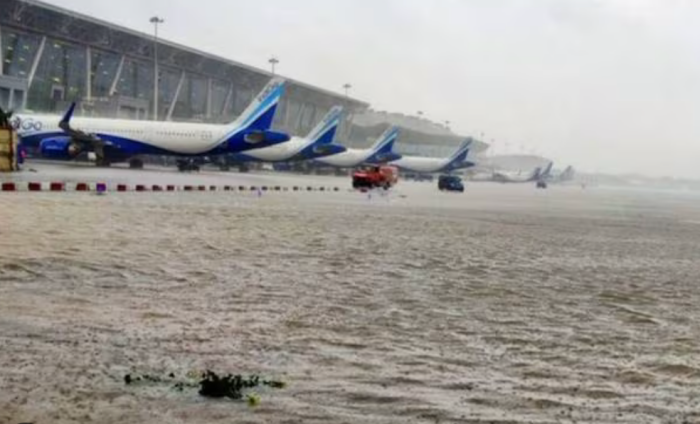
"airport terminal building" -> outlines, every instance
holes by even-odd
[[[40,113],[62,113],[73,100],[79,103],[78,114],[129,119],[154,119],[155,59],[157,50],[159,78],[156,120],[222,123],[229,122],[239,115],[251,100],[272,76],[270,72],[160,39],[135,31],[36,0],[0,0],[0,90],[0,106]],[[367,119],[370,104],[295,80],[289,80],[289,86],[279,108],[274,125],[277,129],[296,135],[306,135],[333,105],[345,106],[346,118],[339,132],[340,141],[352,145],[365,145],[391,124],[396,124],[395,119]],[[407,153],[439,156],[458,145],[460,137],[448,131],[442,133],[399,124],[405,131],[399,143]]]
[[[0,64],[0,105],[37,112],[62,112],[72,100],[78,100],[82,114],[137,119],[153,119],[154,65],[154,37],[37,1],[19,0],[0,0],[0,42],[2,57]],[[163,40],[158,41],[159,78],[158,120],[206,122],[231,122],[272,77],[271,73]],[[366,103],[296,81],[291,81],[278,112],[275,127],[296,134],[302,134],[310,130],[334,104],[344,105],[349,116],[368,107]]]
[[[359,147],[369,145],[365,140],[374,138],[389,125],[401,127],[400,141],[396,144],[396,151],[402,155],[433,157],[450,157],[466,137],[455,134],[446,125],[433,122],[423,117],[367,109],[354,114],[348,137],[347,144],[352,147]],[[489,144],[473,139],[473,152],[480,155],[487,150]]]

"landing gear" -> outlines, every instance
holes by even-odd
[[[199,172],[200,168],[198,164],[197,165],[194,161],[188,160],[178,160],[177,163],[178,170],[181,172]]]
[[[129,168],[132,169],[142,169],[144,168],[144,164],[143,160],[136,158],[129,160]]]
[[[223,172],[229,172],[231,169],[231,167],[229,163],[225,160],[221,161],[220,161],[218,165],[219,165],[219,170]]]
[[[97,166],[95,167],[104,168],[108,168],[112,165],[111,164],[108,160],[104,160],[104,159],[102,160],[97,160],[95,164]]]
[[[536,185],[536,188],[539,189],[547,189],[548,187],[546,182],[544,181],[538,181]]]

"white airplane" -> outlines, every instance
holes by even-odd
[[[547,181],[551,176],[551,172],[554,164],[551,161],[544,170],[540,167],[535,168],[532,172],[524,176],[516,174],[499,171],[494,172],[492,176],[492,181],[503,183],[528,183],[542,181]]]
[[[574,180],[574,179],[576,175],[574,168],[572,166],[568,166],[564,171],[557,175],[552,177],[554,182],[562,183],[567,182]]]
[[[130,160],[132,167],[139,167],[143,163],[134,156],[148,154],[184,157],[220,155],[271,146],[290,140],[289,135],[270,130],[278,104],[286,85],[284,80],[274,77],[235,122],[223,125],[87,118],[72,118],[75,107],[74,103],[62,119],[55,116],[27,115],[18,114],[12,121],[17,130],[22,144],[37,147],[42,157],[58,160],[72,160],[84,152],[94,155],[97,166],[108,166],[112,163]]]
[[[343,110],[342,106],[335,106],[330,110],[319,124],[311,131],[307,137],[294,137],[288,142],[264,148],[256,149],[231,155],[226,158],[229,164],[234,163],[257,161],[258,162],[288,162],[314,159],[344,152],[347,148],[333,143],[338,127],[342,121]]]
[[[436,158],[404,156],[400,159],[390,162],[390,165],[396,166],[401,170],[418,173],[448,173],[460,169],[472,167],[475,163],[467,160],[473,140],[469,138],[462,143],[454,154],[447,158]]]
[[[390,127],[379,137],[373,146],[368,149],[347,149],[345,152],[316,159],[316,162],[324,165],[328,165],[341,168],[352,168],[360,166],[364,164],[382,164],[401,157],[401,156],[393,152],[394,145],[399,135],[399,127]]]

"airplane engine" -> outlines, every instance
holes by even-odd
[[[328,144],[316,146],[312,148],[312,153],[316,155],[325,155],[327,156],[342,153],[346,150],[344,147],[338,145]]]
[[[76,143],[69,137],[56,137],[45,139],[41,141],[39,148],[41,156],[48,159],[63,160],[71,160],[78,156],[82,152],[80,145]]]
[[[286,134],[270,130],[261,131],[255,130],[257,131],[252,131],[245,134],[244,139],[246,143],[255,145],[256,144],[260,144],[269,145],[290,140],[289,139],[289,136]]]

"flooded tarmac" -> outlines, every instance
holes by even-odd
[[[108,195],[12,193],[0,196],[0,423],[264,423],[399,423],[700,423],[700,260],[700,197],[684,194],[645,194],[557,187],[537,193],[531,186],[469,185],[464,195],[439,194],[431,184],[404,184],[388,198],[352,193],[277,193],[258,198],[250,194],[197,193]],[[206,369],[224,372],[259,373],[287,381],[286,390],[261,392],[262,404],[253,409],[240,402],[203,400],[194,392],[175,393],[168,387],[125,387],[123,377],[127,372],[178,373]]]

